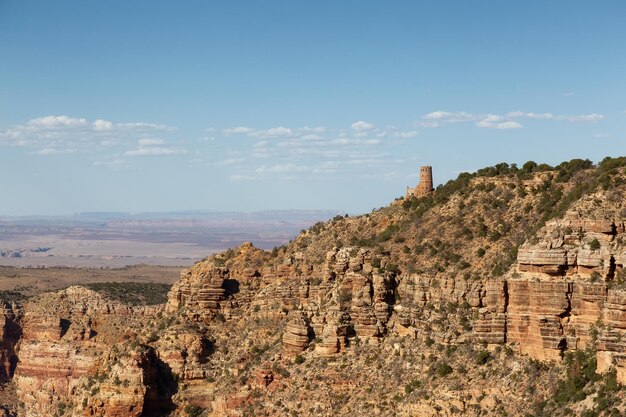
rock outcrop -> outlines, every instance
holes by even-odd
[[[153,349],[148,349],[119,352],[115,346],[127,339],[130,334],[126,330],[135,323],[138,327],[156,311],[157,307],[133,307],[109,300],[94,291],[81,287],[71,287],[55,293],[45,294],[27,302],[21,309],[20,329],[22,334],[17,354],[19,358],[13,380],[18,398],[24,405],[24,413],[29,416],[45,416],[69,412],[77,414],[128,417],[141,416],[145,401],[151,391],[156,391],[155,373],[159,363]]]

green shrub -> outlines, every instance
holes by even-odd
[[[397,275],[400,274],[400,269],[397,264],[389,263],[387,265],[386,263],[385,270],[387,271]]]
[[[567,370],[566,378],[559,381],[554,397],[554,401],[560,405],[570,402],[578,402],[583,400],[586,396],[584,389],[589,382],[597,381],[600,377],[596,374],[597,362],[595,352],[590,350],[566,353],[564,360]]]
[[[21,301],[28,297],[25,296],[25,295],[18,291],[10,290],[1,290],[0,293],[0,301],[12,302],[15,301]]]
[[[400,226],[398,225],[389,225],[384,231],[379,234],[376,238],[379,242],[383,242],[388,240],[396,233],[400,230]]]
[[[417,379],[413,379],[411,382],[406,385],[405,386],[404,390],[407,395],[411,394],[414,391],[421,386],[421,382]]]
[[[203,413],[204,409],[198,406],[194,405],[187,405],[184,407],[184,411],[188,417],[198,417]]]
[[[453,370],[451,366],[444,362],[444,363],[439,364],[436,369],[436,372],[438,376],[443,377],[448,375],[453,372]]]
[[[486,350],[481,350],[478,354],[476,358],[476,363],[479,365],[484,365],[488,362],[491,357],[491,356],[490,352]]]

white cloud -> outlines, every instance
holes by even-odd
[[[109,121],[100,119],[98,119],[93,123],[93,127],[95,131],[104,130],[109,130],[113,128],[113,123]]]
[[[321,134],[325,132],[327,128],[321,127],[310,127],[306,126],[301,128],[291,128],[283,126],[272,127],[267,129],[259,129],[240,126],[242,127],[227,128],[222,130],[222,133],[227,135],[238,134],[261,139],[290,138],[296,138],[304,136],[308,134]]]
[[[39,118],[32,119],[27,122],[27,126],[35,128],[50,129],[60,128],[65,127],[76,127],[83,126],[87,125],[87,120],[83,118],[72,118],[64,115],[56,116],[52,115]]]
[[[517,111],[508,112],[504,115],[490,114],[476,114],[463,111],[459,112],[435,111],[422,116],[422,120],[415,122],[417,126],[434,128],[449,124],[456,123],[475,122],[476,127],[482,128],[499,129],[518,129],[524,126],[517,121],[513,120],[522,118],[540,120],[548,120],[578,122],[596,122],[603,119],[603,115],[594,113],[590,114],[574,115],[557,115],[547,112],[541,113]]]
[[[498,129],[516,129],[521,128],[524,126],[523,125],[517,122],[513,121],[504,121],[506,122],[501,122],[496,124],[493,128]]]
[[[460,112],[434,111],[423,116],[423,119],[427,120],[440,122],[445,123],[455,123],[471,121],[476,120],[478,116],[464,111]]]
[[[507,117],[514,118],[525,118],[543,120],[570,121],[568,122],[596,122],[602,120],[604,116],[596,113],[576,115],[557,115],[548,112],[544,113],[525,112],[519,111],[515,111],[507,113]]]
[[[375,127],[375,125],[371,123],[364,121],[359,121],[352,123],[351,128],[356,131],[360,132],[373,130]]]
[[[170,131],[175,129],[164,125],[140,122],[124,123],[116,123],[102,119],[91,121],[84,118],[76,118],[64,115],[50,115],[29,120],[23,124],[13,126],[3,132],[0,132],[0,145],[27,147],[36,149],[38,153],[47,154],[63,152],[67,153],[69,148],[76,152],[94,152],[139,139],[148,132],[159,131]]]
[[[342,138],[339,138],[324,142],[321,144],[325,146],[328,145],[377,145],[381,143],[381,141],[377,139],[368,139],[366,140],[362,139]]]
[[[160,139],[152,138],[143,138],[138,141],[139,146],[146,146],[161,145],[165,143],[164,140]]]
[[[387,173],[392,172],[391,176],[398,176],[400,171],[394,171],[397,166],[412,163],[392,157],[398,150],[386,152],[387,147],[392,147],[404,142],[400,140],[383,140],[385,136],[404,139],[418,136],[419,129],[404,131],[402,127],[390,126],[379,128],[372,123],[362,120],[351,123],[350,128],[338,129],[328,129],[321,127],[304,127],[296,128],[281,126],[265,129],[244,127],[225,129],[221,133],[225,135],[235,132],[257,139],[253,142],[247,141],[242,142],[247,149],[221,163],[225,170],[230,171],[232,181],[270,180],[274,179],[285,180],[297,178],[337,178],[343,175],[371,175],[380,179]],[[520,129],[531,120],[558,121],[588,121],[601,120],[602,116],[594,113],[587,115],[568,116],[545,112],[528,112],[518,111],[506,113],[471,113],[466,111],[452,112],[440,110],[423,115],[416,124],[420,126],[437,127],[455,123],[472,125],[477,128],[497,130],[509,130]]]
[[[555,118],[554,114],[550,113],[536,113],[530,112],[532,113],[527,113],[523,116],[531,119],[550,120],[555,119]]]
[[[306,126],[302,128],[302,131],[306,132],[319,133],[323,133],[327,130],[326,129],[325,127],[310,127]]]
[[[176,130],[176,128],[165,125],[151,123],[135,122],[129,123],[119,123],[115,125],[115,128],[122,130],[148,131],[158,130],[159,131],[172,131]]]
[[[129,156],[159,156],[180,155],[188,153],[186,150],[175,148],[169,148],[163,147],[151,146],[149,147],[140,147],[136,149],[130,150],[125,152],[124,155]]]
[[[306,135],[301,137],[301,138],[303,141],[314,142],[319,142],[324,140],[325,139],[321,136],[314,134],[310,134]]]
[[[603,119],[604,117],[603,115],[592,113],[594,114],[589,114],[570,116],[559,116],[558,120],[564,120],[572,122],[597,122]]]
[[[249,135],[251,136],[263,138],[275,138],[294,137],[295,135],[294,131],[290,128],[285,127],[281,126],[277,126],[279,127],[270,128],[266,130],[258,130],[250,133]]]
[[[279,164],[268,166],[262,166],[257,168],[256,171],[257,174],[274,173],[282,174],[283,173],[290,173],[303,172],[307,170],[307,167],[295,164],[290,162],[285,164]]]
[[[476,126],[481,128],[500,129],[504,130],[507,129],[517,129],[523,127],[520,123],[513,121],[505,120],[504,117],[497,115],[491,114],[487,115],[476,123]]]
[[[399,132],[394,132],[393,135],[394,137],[403,138],[412,138],[417,136],[419,132],[415,131],[397,131]]]
[[[238,127],[230,128],[223,129],[222,132],[226,134],[249,134],[255,132],[255,129],[247,127],[241,126]]]
[[[490,127],[492,124],[503,121],[504,118],[502,116],[490,114],[488,114],[482,118],[477,124],[480,127]]]

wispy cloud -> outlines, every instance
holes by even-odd
[[[419,132],[415,131],[397,131],[392,133],[394,137],[403,138],[412,138],[417,136]]]
[[[282,174],[285,173],[289,173],[304,172],[308,170],[308,167],[300,165],[295,163],[290,162],[285,164],[277,164],[268,166],[264,165],[259,167],[255,170],[257,174],[274,173],[278,173]]]
[[[552,113],[539,113],[529,112],[516,111],[507,113],[507,116],[513,118],[525,118],[543,120],[570,121],[568,122],[597,122],[603,119],[605,116],[596,113],[576,115],[556,115]]]
[[[369,175],[380,178],[402,171],[397,166],[414,163],[399,160],[400,146],[421,137],[421,128],[433,128],[456,124],[465,124],[484,129],[503,130],[519,129],[527,125],[552,122],[591,123],[603,121],[603,115],[595,113],[567,115],[548,112],[535,112],[517,111],[498,113],[474,113],[466,111],[454,112],[439,110],[425,114],[411,126],[378,126],[372,122],[360,119],[337,128],[307,125],[296,127],[281,124],[274,127],[258,127],[243,125],[226,128],[203,130],[198,138],[182,140],[173,132],[175,128],[156,123],[140,122],[119,122],[98,118],[92,120],[64,115],[53,115],[35,118],[0,132],[0,146],[24,147],[28,154],[44,157],[73,153],[90,156],[95,160],[92,165],[116,169],[124,169],[139,161],[141,157],[156,157],[185,156],[187,162],[196,166],[214,167],[221,170],[233,181],[311,179],[333,179]],[[595,138],[605,138],[600,132]]]
[[[494,114],[476,114],[463,111],[460,112],[436,111],[427,114],[422,117],[423,121],[418,122],[419,126],[432,128],[450,124],[474,122],[476,127],[494,129],[517,129],[523,127],[520,123],[509,120],[502,116]]]
[[[240,126],[239,127],[227,128],[222,130],[222,132],[228,135],[235,134],[248,134],[256,131],[253,129],[248,127]]]
[[[138,147],[134,149],[125,151],[123,155],[130,156],[159,156],[182,155],[187,153],[187,150],[179,148],[160,146],[165,144],[165,140],[150,138],[138,140]]]
[[[282,126],[273,127],[265,129],[262,129],[241,126],[222,129],[222,133],[228,136],[233,135],[241,135],[256,138],[264,139],[287,138],[300,137],[305,134],[316,133],[324,133],[327,128],[321,127],[309,127],[307,126],[299,128],[293,128]]]
[[[466,112],[456,112],[438,111],[434,111],[423,116],[423,119],[430,121],[445,123],[457,123],[471,121],[476,120],[476,118],[480,116]]]
[[[543,113],[516,111],[509,112],[503,115],[493,114],[484,114],[472,113],[464,111],[459,112],[436,111],[423,115],[415,124],[421,127],[434,128],[450,124],[473,122],[477,128],[502,129],[518,129],[524,126],[518,121],[521,119],[548,120],[574,122],[597,122],[602,120],[604,116],[596,113],[575,115],[559,115],[551,113]]]
[[[54,129],[70,127],[78,127],[85,126],[88,124],[86,119],[82,118],[72,118],[64,115],[58,116],[47,116],[33,119],[29,120],[26,124],[26,128],[31,128],[32,130],[43,129]]]
[[[141,147],[142,146],[161,145],[165,143],[163,139],[149,138],[139,139],[138,143]]]
[[[20,125],[13,126],[0,133],[0,146],[13,146],[30,148],[35,150],[34,152],[43,155],[49,155],[98,151],[131,142],[135,139],[142,138],[141,140],[156,141],[160,139],[142,137],[160,132],[172,132],[175,128],[159,124],[140,122],[128,122],[116,123],[103,119],[97,119],[93,121],[83,118],[72,117],[65,115],[51,115],[32,119]]]
[[[159,147],[155,146],[156,147],[139,147],[139,148],[127,151],[124,154],[128,156],[161,156],[178,155],[187,154],[187,150],[175,148]]]
[[[501,116],[489,114],[487,115],[476,123],[476,126],[481,128],[500,129],[517,129],[523,127],[520,123],[513,121],[507,120]]]
[[[375,129],[375,125],[371,123],[364,121],[358,121],[351,124],[351,129],[352,129],[356,131],[367,131]]]
[[[280,126],[262,130],[257,130],[248,134],[250,136],[262,138],[281,138],[292,137],[296,136],[296,132],[292,129],[287,127]]]

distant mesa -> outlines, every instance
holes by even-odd
[[[420,166],[420,174],[419,181],[418,185],[414,188],[407,187],[405,199],[408,199],[414,197],[422,197],[431,194],[434,190],[433,186],[432,171],[432,166]]]

